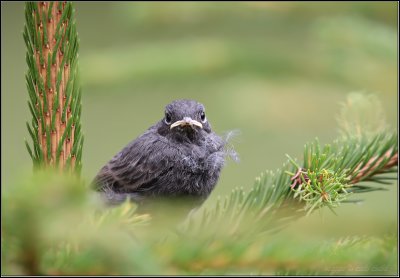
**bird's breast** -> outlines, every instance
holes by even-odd
[[[164,149],[160,151],[166,154],[165,159],[167,160],[166,167],[167,171],[163,172],[162,176],[158,180],[160,193],[165,194],[175,192],[180,195],[205,196],[209,195],[217,182],[219,175],[224,163],[224,159],[223,146],[217,147],[209,140],[204,140],[195,143],[191,142],[182,142],[178,143],[170,140],[165,140],[166,145]]]

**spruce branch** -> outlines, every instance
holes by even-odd
[[[32,124],[27,123],[28,130],[32,140],[33,148],[25,141],[26,146],[36,168],[47,166],[73,169],[76,173],[80,171],[81,165],[81,157],[83,138],[81,131],[80,115],[81,107],[81,93],[78,76],[78,41],[74,17],[74,10],[71,2],[25,2],[25,24],[23,36],[27,49],[26,60],[28,67],[28,71],[26,75],[27,90],[29,95],[28,106],[32,116]]]
[[[393,173],[397,172],[398,158],[398,135],[380,124],[362,123],[363,114],[367,113],[371,114],[371,107],[382,117],[379,105],[374,97],[357,94],[349,94],[347,104],[343,106],[339,119],[342,136],[331,144],[321,145],[317,139],[305,145],[303,159],[301,164],[287,154],[288,160],[284,163],[282,168],[275,171],[268,171],[257,177],[251,189],[247,192],[242,188],[235,188],[230,195],[218,200],[213,207],[204,208],[201,215],[197,214],[191,215],[183,229],[194,231],[196,235],[206,232],[221,232],[225,234],[236,235],[241,231],[259,233],[278,230],[290,221],[309,214],[318,209],[326,207],[332,211],[341,204],[347,202],[355,202],[349,197],[355,194],[372,191],[385,190],[384,185],[391,184],[391,180],[397,179]]]

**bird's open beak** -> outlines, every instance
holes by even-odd
[[[170,129],[174,128],[178,126],[185,126],[189,125],[190,127],[194,128],[194,126],[199,126],[197,127],[203,128],[202,124],[199,122],[190,118],[191,117],[184,117],[184,119],[182,120],[177,121],[172,124],[171,123]]]

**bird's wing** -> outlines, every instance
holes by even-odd
[[[141,192],[152,189],[155,185],[158,178],[166,172],[172,167],[168,154],[172,154],[168,150],[168,145],[164,138],[156,133],[150,130],[129,144],[103,167],[95,178],[94,182],[98,187],[110,189],[116,192]]]

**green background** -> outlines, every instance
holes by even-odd
[[[124,146],[163,116],[164,106],[174,99],[183,98],[196,99],[205,105],[208,118],[216,132],[220,134],[230,130],[240,130],[233,143],[240,157],[240,163],[228,161],[217,186],[208,202],[213,202],[217,196],[226,194],[236,186],[250,187],[256,176],[267,169],[278,169],[286,159],[285,154],[301,159],[304,144],[318,137],[322,143],[329,143],[338,136],[335,116],[340,110],[339,103],[345,101],[348,92],[362,91],[379,95],[388,121],[393,127],[397,126],[397,79],[398,75],[397,34],[397,2],[341,3],[280,3],[276,2],[186,3],[75,2],[77,28],[80,41],[79,59],[83,92],[82,121],[85,140],[83,159],[83,176],[88,182],[108,160]],[[27,69],[25,61],[25,47],[22,35],[24,20],[24,3],[1,2],[2,53],[1,96],[2,190],[31,172],[31,162],[22,139],[29,138],[24,121],[30,120],[24,76]],[[318,213],[292,226],[293,231],[306,220],[308,228],[323,226],[322,233],[338,232],[344,235],[355,233],[373,234],[394,223],[397,217],[397,182],[390,190],[363,195],[366,202],[360,205],[344,205],[337,210],[339,218],[327,211],[323,215],[323,220]]]

